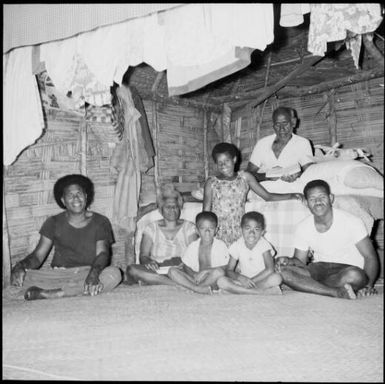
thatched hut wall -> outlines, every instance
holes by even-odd
[[[204,183],[204,165],[203,124],[204,111],[196,107],[162,103],[156,103],[154,108],[153,102],[145,100],[144,105],[146,111],[148,123],[153,133],[153,138],[158,137],[154,140],[154,144],[158,157],[158,184],[167,183],[173,183],[180,192],[189,192],[196,188],[198,184]],[[149,190],[153,184],[151,178],[145,177],[143,188]],[[151,169],[148,173],[150,176],[154,174],[155,170]],[[156,112],[156,119],[153,117]]]
[[[336,89],[334,96],[334,104],[336,123],[336,141],[342,144],[344,148],[363,148],[372,154],[373,165],[383,174],[383,143],[384,133],[383,126],[384,122],[383,111],[384,99],[383,78],[358,83]],[[259,139],[273,133],[271,119],[272,111],[278,106],[290,106],[296,110],[300,121],[297,133],[310,139],[315,144],[331,145],[332,140],[328,118],[329,114],[328,93],[325,93],[295,97],[288,97],[280,99],[270,98],[266,103],[260,128]],[[235,133],[237,120],[241,119],[241,128],[240,147],[243,159],[242,168],[246,166],[252,150],[258,139],[256,125],[252,109],[243,109],[232,110],[231,121],[231,132]]]
[[[112,127],[109,112],[99,108],[94,108],[91,119],[87,120],[86,140],[87,144],[86,162],[82,165],[82,127],[85,123],[84,117],[78,114],[57,109],[45,108],[46,128],[44,133],[35,144],[26,149],[4,172],[4,201],[7,220],[6,232],[9,236],[11,263],[13,265],[33,250],[37,243],[41,226],[48,216],[61,212],[54,199],[52,191],[55,180],[68,173],[81,173],[85,166],[87,176],[95,183],[95,199],[91,209],[105,215],[112,221],[112,213],[114,190],[117,178],[117,171],[109,165],[118,138]],[[182,192],[189,192],[204,182],[203,110],[196,108],[163,103],[156,106],[157,122],[157,139],[154,145],[157,150],[158,183],[171,182]],[[113,225],[116,242],[113,246],[113,264],[125,268],[129,260],[133,258],[133,233],[129,233],[126,229]],[[141,206],[155,201],[154,167],[144,175],[140,198]],[[151,131],[155,130],[152,117],[154,109],[151,101],[143,101]],[[52,254],[42,267],[48,267]]]
[[[266,103],[259,132],[259,139],[273,133],[271,115],[276,106],[288,106],[294,108],[297,112],[300,122],[297,133],[311,140],[313,144],[329,145],[336,141],[342,144],[344,148],[363,148],[372,154],[372,165],[383,174],[384,110],[384,101],[383,78],[379,78],[342,87],[330,92],[282,99],[270,98]],[[260,117],[254,118],[252,109],[241,108],[231,112],[231,133],[236,132],[237,121],[241,121],[240,146],[243,160],[241,166],[242,170],[246,167],[253,148],[258,139],[256,124]],[[384,265],[384,223],[382,219],[375,223],[372,233],[372,237],[382,264],[382,277]],[[335,131],[331,122],[333,115],[329,114],[329,102],[333,102]]]

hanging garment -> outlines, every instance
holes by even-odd
[[[7,166],[13,163],[22,150],[31,145],[41,136],[44,126],[44,122],[39,92],[36,78],[32,72],[32,46],[13,49],[3,57],[3,138],[6,145],[3,146],[4,151],[3,160],[3,164]]]
[[[288,4],[281,4],[280,20],[279,24],[284,27],[292,27],[297,26],[303,23],[304,19],[303,15],[310,12],[310,3],[296,3]]]
[[[135,87],[131,86],[128,88],[130,89],[134,106],[140,113],[139,122],[140,126],[138,127],[141,134],[138,133],[139,147],[141,151],[145,151],[141,157],[140,166],[142,172],[146,172],[154,166],[154,160],[155,152],[151,135],[145,111],[142,100],[138,92]]]
[[[327,50],[327,42],[343,40],[347,37],[347,31],[357,34],[362,34],[372,32],[377,29],[382,20],[380,4],[366,3],[333,4],[317,3],[312,3],[310,7],[311,11],[308,44],[308,51],[316,55],[323,56]],[[354,62],[357,68],[361,44],[361,38],[349,40],[348,46],[351,50]]]
[[[193,91],[243,68],[250,64],[250,55],[253,49],[265,50],[266,45],[273,41],[273,11],[272,4],[190,4],[186,6],[174,9],[164,14],[165,40],[165,46],[167,57],[167,74],[169,97]]]
[[[84,33],[65,40],[51,42],[41,45],[40,60],[44,61],[49,75],[58,89],[65,94],[70,91],[80,107],[86,102],[93,105],[102,106],[111,102],[110,93],[110,87],[114,82],[120,85],[124,74],[129,66],[136,66],[145,61],[158,71],[166,70],[166,56],[164,48],[164,35],[163,28],[158,24],[157,14],[146,17],[131,20],[121,23],[99,28],[93,31]]]
[[[135,231],[135,218],[137,215],[141,182],[141,155],[144,151],[139,149],[138,133],[141,129],[139,121],[140,113],[135,109],[129,88],[125,86],[117,88],[116,92],[121,102],[124,112],[124,128],[122,142],[117,145],[111,159],[111,164],[119,173],[114,195],[113,210],[113,216],[112,221],[116,224],[126,228],[130,231]]]

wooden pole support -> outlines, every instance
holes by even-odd
[[[5,198],[4,179],[3,180],[3,243],[2,247],[3,253],[3,288],[4,288],[10,285],[11,269],[11,256],[9,240],[8,224],[6,210]]]
[[[80,145],[81,149],[80,154],[80,170],[81,174],[86,176],[87,174],[87,132],[88,124],[86,120],[85,119],[81,122],[80,129]]]

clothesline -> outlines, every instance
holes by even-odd
[[[182,94],[193,91],[248,66],[251,52],[255,49],[264,50],[274,39],[274,25],[273,4],[251,4],[187,4],[161,12],[107,26],[66,39],[40,45],[40,61],[44,61],[48,73],[58,91],[65,95],[71,90],[73,99],[78,108],[84,101],[98,106],[110,102],[110,87],[114,81],[119,85],[127,68],[145,62],[159,72],[166,70],[169,96]],[[41,134],[44,127],[41,104],[35,78],[31,70],[32,54],[32,45],[15,49],[3,56],[4,102],[4,139],[7,144],[4,148],[4,165],[10,165],[23,149],[34,142]],[[361,34],[375,30],[382,20],[380,4],[281,4],[281,23],[291,19],[291,25],[303,22],[303,14],[311,11],[308,50],[315,55],[324,55],[327,42],[344,39],[348,29],[357,35],[347,42],[357,66],[361,43]],[[20,100],[29,100],[20,108]]]

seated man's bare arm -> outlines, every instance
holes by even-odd
[[[21,261],[17,263],[12,269],[11,274],[11,285],[22,286],[26,274],[26,270],[31,269],[38,269],[44,261],[48,255],[52,248],[53,242],[45,236],[41,235],[38,244],[34,250],[34,251]]]

